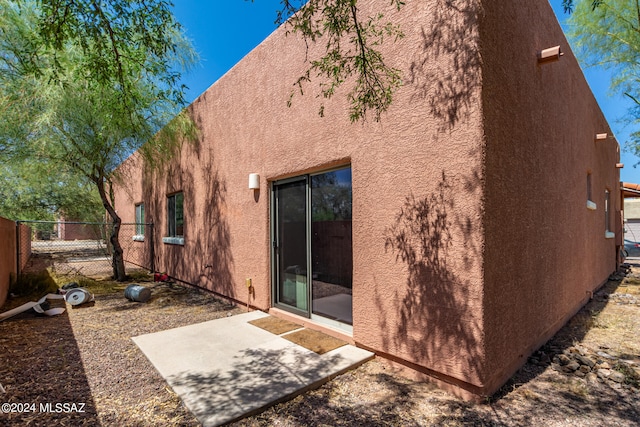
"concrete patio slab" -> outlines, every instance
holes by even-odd
[[[256,311],[239,315],[155,333],[134,337],[133,340],[201,423],[205,426],[217,426],[259,412],[269,406],[316,387],[336,376],[371,359],[374,354],[347,344],[321,355],[248,323],[253,320],[269,315]]]

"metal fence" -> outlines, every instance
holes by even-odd
[[[25,252],[26,246],[30,247],[31,254],[29,260],[19,274],[49,269],[53,272],[60,275],[83,276],[95,278],[105,278],[113,275],[112,259],[113,249],[109,239],[114,225],[110,223],[78,222],[18,221],[18,224],[29,225],[30,233],[19,233],[18,252]],[[153,224],[135,224],[127,223],[120,226],[119,241],[122,247],[127,275],[131,270],[140,269],[153,270],[153,244],[151,240]],[[146,242],[136,235],[144,226],[149,236]]]

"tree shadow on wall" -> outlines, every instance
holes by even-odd
[[[225,200],[227,190],[226,183],[220,176],[218,172],[213,170],[213,166],[209,163],[202,170],[206,183],[202,232],[198,236],[194,236],[195,244],[195,253],[200,261],[199,269],[198,284],[230,297],[235,297],[231,270],[234,262],[232,253],[230,249],[231,241],[231,236],[224,212]]]
[[[409,72],[410,84],[416,88],[411,101],[427,99],[432,114],[443,122],[440,131],[453,128],[459,120],[468,117],[472,110],[472,103],[475,98],[479,98],[479,90],[481,83],[481,57],[479,47],[479,38],[477,27],[479,19],[480,7],[475,1],[447,0],[437,0],[432,12],[433,22],[429,28],[422,27],[422,49],[411,64]]]
[[[167,215],[166,208],[166,199],[168,194],[181,191],[184,196],[183,202],[184,228],[184,246],[178,245],[164,244],[162,238],[166,231],[166,221],[163,227],[154,227],[155,261],[158,270],[166,271],[172,277],[210,290],[232,298],[235,297],[232,279],[233,257],[230,246],[231,238],[228,222],[225,217],[226,182],[213,167],[213,155],[210,149],[205,151],[200,143],[195,143],[183,149],[196,155],[200,165],[196,167],[187,166],[182,160],[182,154],[178,154],[165,169],[163,173],[157,173],[154,180],[149,180],[144,193],[151,195],[148,201],[151,211],[156,218]],[[160,194],[153,182],[159,182],[164,178],[167,194]]]
[[[385,249],[395,254],[397,261],[402,261],[407,267],[406,292],[395,291],[396,300],[400,301],[398,324],[389,326],[383,315],[381,328],[391,333],[384,344],[388,348],[393,347],[404,353],[413,355],[424,365],[437,367],[462,365],[460,370],[472,378],[481,379],[483,351],[479,338],[481,334],[481,320],[473,308],[473,296],[469,293],[470,281],[464,278],[464,273],[469,271],[480,255],[481,246],[473,241],[473,226],[471,218],[461,218],[454,216],[453,188],[444,173],[434,192],[420,199],[411,194],[406,199],[392,226],[387,229],[385,240]],[[456,258],[462,261],[449,266],[450,253],[453,247],[452,227],[458,227],[464,244],[456,244],[456,250],[463,247],[467,253]],[[443,355],[450,355],[454,360],[442,360]]]

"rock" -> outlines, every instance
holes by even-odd
[[[598,377],[604,380],[608,378],[611,374],[611,370],[607,369],[598,369],[597,374]]]
[[[560,354],[558,358],[559,360],[559,364],[565,366],[563,365],[568,365],[571,361],[571,359],[565,354]]]
[[[603,369],[611,369],[611,367],[609,363],[605,361],[598,365],[598,368]]]
[[[575,348],[578,353],[582,356],[584,356],[588,353],[587,352],[586,348],[582,346],[576,345]]]
[[[580,364],[579,363],[575,361],[572,361],[563,368],[570,372],[574,372],[578,370],[580,368]]]
[[[591,384],[595,384],[598,383],[598,377],[595,373],[591,372],[587,374],[586,375],[585,379],[587,383]]]
[[[585,365],[591,368],[595,365],[595,361],[588,357],[582,354],[577,354],[576,356],[575,354],[575,359],[581,363],[583,365]]]
[[[574,373],[574,375],[580,378],[584,378],[586,375],[586,373],[580,370],[576,370]]]
[[[616,371],[611,371],[610,376],[609,374],[608,379],[617,383],[623,383],[625,380],[625,375],[620,372]]]
[[[581,372],[585,374],[591,372],[591,368],[589,366],[585,365],[581,365],[579,369],[579,372]]]
[[[611,360],[615,358],[614,357],[607,353],[602,351],[598,352],[597,351],[597,355],[606,359],[607,359]]]

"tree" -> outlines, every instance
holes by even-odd
[[[386,39],[396,40],[404,36],[401,29],[389,21],[384,21],[384,15],[379,13],[363,18],[357,5],[357,0],[282,0],[283,8],[278,13],[277,23],[286,23],[293,33],[301,34],[306,43],[325,42],[325,53],[322,57],[309,60],[310,68],[295,82],[300,94],[304,93],[303,86],[317,76],[321,80],[320,86],[322,98],[329,99],[335,94],[336,90],[351,78],[356,80],[346,95],[351,105],[349,113],[352,122],[365,120],[369,111],[373,111],[375,121],[379,121],[382,113],[386,111],[393,101],[393,95],[402,83],[400,70],[387,65],[382,54],[378,49]],[[405,2],[401,0],[391,0],[391,4],[399,10]],[[323,115],[325,105],[321,104],[319,114]]]
[[[563,8],[565,13],[572,13],[574,9],[575,5],[575,4],[574,0],[563,0],[562,2]],[[594,10],[604,2],[604,0],[588,0],[591,2],[591,6],[592,10]],[[576,0],[579,1],[581,0]]]
[[[91,77],[102,83],[118,83],[126,96],[122,99],[134,109],[139,96],[126,77],[132,73],[152,74],[158,78],[158,83],[168,91],[162,95],[169,97],[177,104],[184,104],[184,88],[179,86],[180,74],[175,72],[167,58],[181,49],[179,44],[166,43],[173,33],[180,33],[181,27],[171,13],[171,2],[166,0],[139,0],[135,1],[117,0],[37,0],[42,12],[40,27],[41,37],[54,52],[59,50],[71,40],[81,46],[84,53],[83,66],[91,71]],[[292,32],[301,34],[306,43],[325,42],[325,53],[322,57],[309,59],[310,67],[296,82],[300,95],[304,92],[304,85],[316,78],[320,79],[321,96],[326,99],[331,98],[339,87],[351,78],[356,81],[346,95],[351,105],[349,113],[351,121],[365,120],[368,113],[372,112],[377,122],[392,102],[394,93],[402,84],[400,71],[387,65],[379,49],[386,39],[397,39],[403,36],[399,27],[385,20],[382,12],[363,17],[356,0],[282,0],[282,9],[278,11],[276,23],[286,23]],[[404,4],[404,0],[387,0],[398,9]],[[50,69],[54,77],[61,68],[56,66]],[[145,54],[154,57],[151,61],[145,60]],[[323,114],[325,106],[321,104],[319,113]]]
[[[122,248],[119,242],[120,218],[115,210],[109,188],[119,178],[116,167],[137,149],[153,164],[170,157],[184,139],[193,135],[195,127],[188,115],[180,111],[183,101],[181,91],[173,86],[180,73],[172,71],[176,66],[192,63],[195,55],[170,14],[161,13],[166,2],[150,0],[137,2],[121,1],[104,2],[88,1],[65,2],[51,1],[19,1],[1,0],[0,19],[0,113],[2,117],[0,151],[5,160],[42,163],[70,176],[82,176],[94,185],[113,224],[110,240],[113,247],[113,277],[119,280],[126,279]]]
[[[79,221],[99,222],[104,220],[104,210],[96,188],[82,176],[71,175],[67,172],[51,173],[51,169],[47,163],[30,160],[1,164],[0,171],[0,216],[7,218],[19,220],[39,220],[52,221],[58,219],[60,215]]]
[[[630,111],[628,122],[636,124],[640,122],[640,47],[640,0],[583,0],[570,3],[572,14],[568,22],[570,26],[569,36],[572,40],[578,56],[584,64],[606,68],[614,71],[614,77],[611,83],[612,90],[623,94],[633,101],[634,105]],[[636,155],[640,155],[640,131],[631,133],[631,140],[628,146]]]
[[[181,142],[195,137],[195,125],[181,109],[184,105],[184,87],[179,84],[182,71],[195,61],[195,55],[171,12],[171,3],[166,0],[0,0],[0,155],[5,159],[36,159],[71,175],[81,175],[95,185],[105,208],[115,225],[110,240],[114,248],[113,268],[115,279],[125,280],[124,263],[118,238],[121,221],[114,208],[109,193],[110,186],[117,179],[116,166],[138,149],[149,166],[171,157]],[[378,47],[387,38],[402,37],[399,28],[383,20],[381,13],[362,19],[355,0],[283,0],[283,8],[279,15],[281,22],[287,18],[292,32],[300,33],[308,43],[326,42],[326,56],[310,61],[310,68],[297,82],[301,94],[304,84],[318,76],[323,98],[330,98],[344,82],[353,79],[356,83],[347,95],[351,103],[350,117],[352,121],[363,120],[371,110],[377,121],[390,104],[394,93],[401,83],[399,71],[386,65]],[[390,0],[398,9],[404,3],[400,0]]]

